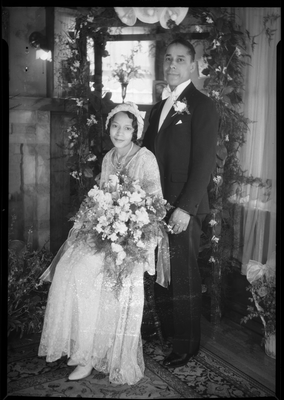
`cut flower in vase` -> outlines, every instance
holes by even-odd
[[[158,241],[163,235],[162,230],[168,228],[163,219],[170,207],[163,198],[147,194],[136,181],[123,174],[117,175],[110,175],[109,180],[101,189],[95,185],[88,193],[76,215],[72,219],[74,223],[74,228],[78,230],[78,241],[84,240],[95,252],[100,251],[105,253],[106,262],[104,267],[109,277],[113,278],[115,289],[120,290],[124,279],[138,263],[147,262],[147,254],[157,245]]]

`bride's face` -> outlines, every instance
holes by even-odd
[[[111,122],[110,129],[110,136],[111,140],[115,147],[122,150],[124,149],[128,150],[128,148],[132,140],[134,129],[132,125],[132,121],[125,112],[117,112],[114,116]]]

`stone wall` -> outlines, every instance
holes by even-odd
[[[9,159],[9,211],[8,228],[12,227],[11,222],[15,219],[14,228],[10,234],[10,238],[27,241],[29,228],[33,230],[32,239],[34,249],[40,247],[49,239],[50,231],[50,110],[39,110],[43,100],[50,102],[47,98],[47,62],[36,58],[36,49],[31,46],[29,42],[30,33],[37,31],[46,34],[46,7],[5,7],[7,21],[5,35],[9,50]]]
[[[33,244],[34,248],[40,247],[49,239],[50,229],[50,111],[44,111],[10,110],[9,137],[9,209],[10,219],[14,214],[17,218],[16,221],[15,238],[27,241],[28,231],[32,226],[33,232]]]

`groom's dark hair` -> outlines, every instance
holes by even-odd
[[[191,55],[192,63],[195,59],[195,55],[196,53],[194,48],[192,44],[185,39],[181,37],[177,37],[167,45],[167,49],[170,45],[175,44],[181,44],[187,48],[189,53]]]

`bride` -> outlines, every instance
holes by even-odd
[[[77,366],[69,376],[69,380],[76,380],[84,378],[91,374],[93,368],[110,376],[108,381],[118,384],[136,384],[144,375],[144,364],[140,329],[143,315],[144,297],[143,275],[146,270],[151,276],[155,274],[154,252],[159,239],[148,249],[148,263],[137,263],[130,274],[125,277],[118,299],[114,294],[110,278],[104,271],[105,258],[102,251],[93,252],[86,244],[75,239],[80,226],[75,223],[67,239],[58,252],[49,268],[40,277],[41,281],[52,281],[49,292],[42,333],[38,352],[38,356],[46,356],[46,362],[52,362],[67,354],[69,366]],[[106,121],[106,127],[114,146],[105,156],[103,160],[100,184],[101,189],[108,180],[110,175],[117,174],[123,169],[131,178],[138,179],[141,187],[148,194],[162,196],[158,166],[155,156],[147,149],[136,144],[143,132],[143,119],[135,103],[124,103],[115,107],[109,114]],[[165,277],[164,272],[158,272],[157,282],[164,285]]]

